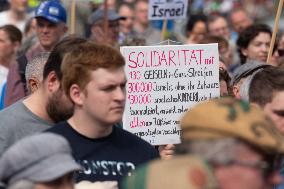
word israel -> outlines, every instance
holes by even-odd
[[[148,18],[151,20],[168,19],[172,19],[185,18],[187,10],[187,0],[151,0],[149,6],[149,11]]]

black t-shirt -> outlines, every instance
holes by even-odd
[[[47,131],[63,135],[70,143],[73,153],[74,158],[84,169],[76,174],[76,182],[79,182],[83,180],[87,180],[92,182],[97,181],[120,181],[123,176],[130,176],[132,172],[137,166],[159,157],[158,151],[147,142],[131,133],[113,125],[113,130],[110,135],[102,138],[92,139],[82,135],[76,131],[66,122],[62,122],[47,130]]]

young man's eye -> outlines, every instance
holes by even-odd
[[[281,117],[284,117],[284,110],[273,110],[273,113]]]
[[[122,84],[121,87],[123,89],[125,89],[126,85],[127,84]]]
[[[114,89],[116,87],[112,86],[108,86],[101,89],[104,91],[110,91]]]

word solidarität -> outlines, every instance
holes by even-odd
[[[126,59],[129,62],[127,66],[132,69],[147,67],[145,68],[154,67],[160,67],[165,66],[169,67],[176,66],[186,66],[194,64],[195,65],[209,65],[214,64],[217,59],[215,60],[214,56],[208,56],[210,57],[205,56],[205,53],[203,49],[196,49],[192,50],[188,49],[182,49],[184,50],[180,50],[158,51],[155,50],[151,51],[147,51],[133,52],[129,53]]]

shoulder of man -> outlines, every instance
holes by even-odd
[[[18,114],[19,112],[20,107],[21,109],[21,105],[22,101],[20,100],[16,102],[8,107],[7,107],[0,111],[0,118],[1,122],[0,123],[0,128],[2,124],[3,126],[3,120],[9,120],[10,122],[10,123],[19,118]]]
[[[57,123],[50,128],[44,131],[45,132],[49,132],[56,133],[62,135],[66,134],[66,130],[68,130],[69,126],[67,122],[68,121],[65,121]]]
[[[120,141],[122,145],[126,145],[126,144],[130,145],[134,147],[140,151],[145,151],[145,155],[146,154],[148,153],[150,157],[148,158],[153,159],[158,158],[160,157],[158,152],[155,148],[154,146],[153,146],[149,143],[141,138],[130,132],[122,128],[116,127],[115,126],[115,131],[118,138],[119,136]]]
[[[57,134],[62,136],[70,143],[71,147],[74,145],[76,145],[78,140],[77,139],[78,135],[74,131],[67,121],[64,121],[57,123],[48,129],[43,132],[49,132]]]
[[[17,140],[16,133],[16,132],[20,131],[21,132],[20,128],[21,126],[19,123],[20,118],[19,118],[17,109],[19,109],[19,103],[21,102],[17,102],[12,105],[0,111],[0,121],[1,119],[0,126],[0,131],[1,129],[0,136],[0,156],[1,156],[3,152]]]

